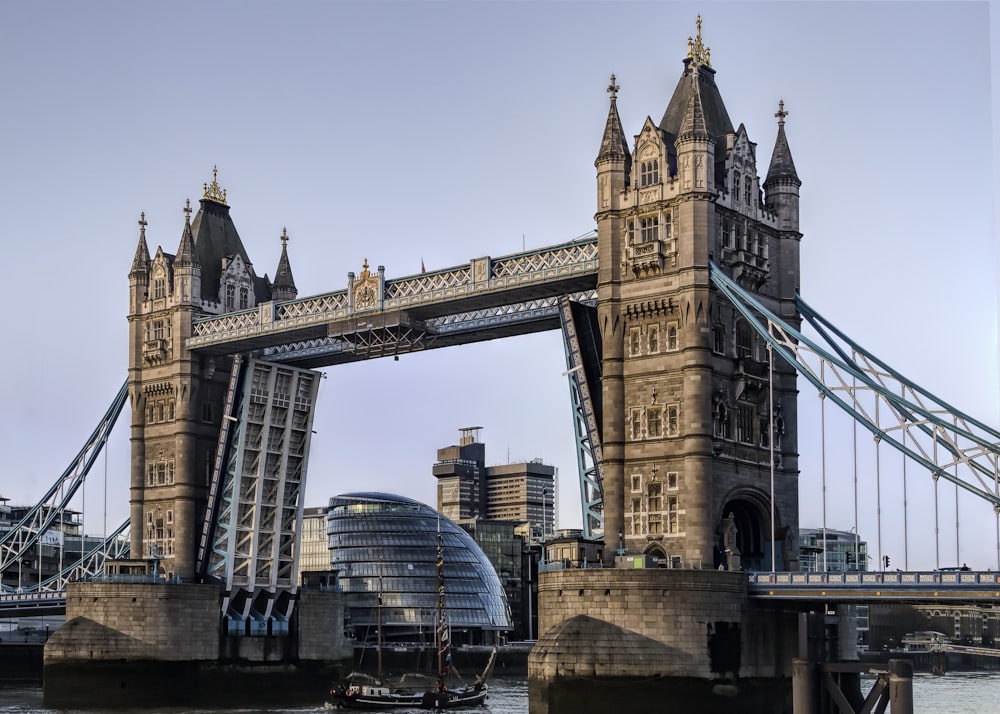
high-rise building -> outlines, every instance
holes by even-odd
[[[519,523],[518,532],[530,540],[538,541],[553,533],[556,528],[555,509],[557,498],[556,468],[537,459],[527,462],[511,463],[487,467],[485,463],[485,444],[480,441],[479,433],[482,427],[467,427],[460,429],[460,444],[439,449],[433,473],[438,480],[438,510],[452,520],[481,519],[511,521]]]

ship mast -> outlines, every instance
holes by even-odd
[[[450,644],[446,626],[444,611],[444,584],[443,561],[443,541],[441,531],[440,515],[437,524],[437,563],[438,589],[436,638],[438,662],[438,683],[439,689],[444,689],[444,682],[450,657]]]

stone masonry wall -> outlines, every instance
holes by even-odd
[[[353,647],[344,635],[344,597],[342,593],[324,590],[300,589],[299,594],[299,602],[296,608],[298,619],[297,635],[298,639],[298,657],[302,660],[351,660],[353,656]]]
[[[216,585],[175,584],[70,583],[67,587],[66,623],[51,636],[45,647],[45,661],[92,660],[215,660],[220,656],[219,589]]]

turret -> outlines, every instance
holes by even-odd
[[[609,111],[599,153],[595,163],[598,180],[598,212],[621,208],[621,199],[629,184],[632,160],[617,108],[617,91],[621,88],[616,84],[615,75],[611,74],[611,83],[607,89],[611,96]]]
[[[149,268],[150,256],[145,235],[145,228],[146,224],[144,211],[142,212],[138,223],[140,227],[139,240],[129,275],[130,289],[130,314],[135,314],[139,312],[143,301],[147,298],[149,279]]]
[[[766,195],[765,201],[768,208],[779,216],[778,228],[783,231],[793,231],[797,233],[799,229],[799,190],[801,183],[797,175],[784,128],[785,118],[789,114],[784,109],[784,103],[780,100],[778,112],[774,115],[778,118],[778,132],[770,164],[764,184]]]
[[[283,228],[281,239],[282,245],[282,250],[274,280],[271,284],[271,296],[274,301],[286,301],[295,299],[297,296],[297,290],[294,281],[287,252],[287,243],[289,239],[287,233],[287,229]]]
[[[715,153],[714,141],[707,128],[699,81],[699,67],[697,61],[693,63],[691,77],[691,91],[686,111],[675,143],[677,154],[678,172],[681,193],[702,192],[713,193],[715,186],[714,175]]]
[[[200,304],[201,282],[201,265],[195,250],[190,218],[192,210],[189,199],[184,206],[185,222],[179,247],[174,262],[174,295],[176,300],[183,304],[195,302]]]

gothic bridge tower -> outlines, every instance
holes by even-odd
[[[222,411],[232,360],[199,355],[185,348],[195,317],[249,309],[269,300],[290,300],[297,295],[287,254],[287,233],[282,234],[282,250],[274,281],[257,276],[229,213],[225,191],[219,187],[214,170],[212,184],[205,184],[200,206],[192,221],[189,201],[184,210],[186,215],[177,251],[173,255],[158,247],[151,259],[145,237],[145,214],[140,220],[139,240],[129,276],[130,289],[129,328],[129,390],[132,409],[131,446],[130,545],[134,558],[157,554],[163,557],[162,570],[185,581],[193,579],[197,546],[206,509],[208,484],[219,434]]]
[[[617,108],[619,87],[612,75],[610,108],[597,162],[599,271],[597,309],[603,349],[602,428],[605,535],[609,557],[618,549],[656,555],[676,566],[770,569],[774,542],[777,568],[797,569],[798,492],[796,383],[794,369],[775,359],[772,374],[766,345],[735,309],[710,285],[711,260],[793,326],[800,323],[794,300],[799,287],[799,182],[785,135],[783,103],[779,104],[777,137],[766,178],[758,175],[756,149],[742,124],[734,129],[716,83],[708,48],[703,45],[699,17],[697,38],[690,39],[681,77],[658,124],[647,117],[630,151]],[[774,452],[774,530],[771,526],[771,448]]]

